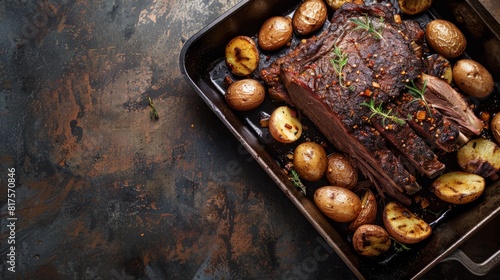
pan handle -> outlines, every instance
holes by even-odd
[[[444,262],[452,260],[455,260],[461,263],[465,267],[473,274],[479,276],[484,276],[494,268],[500,263],[500,250],[497,251],[482,263],[477,263],[473,261],[461,250],[458,247],[455,251],[446,258],[441,261]]]

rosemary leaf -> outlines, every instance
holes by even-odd
[[[369,103],[365,102],[363,102],[359,105],[363,106],[368,107],[372,113],[369,118],[373,118],[373,117],[378,115],[378,116],[382,117],[382,124],[385,125],[385,121],[388,119],[393,122],[401,125],[405,123],[405,120],[398,117],[394,114],[392,114],[392,109],[387,110],[389,111],[384,111],[382,102],[380,102],[377,106],[375,103],[374,98],[370,99]]]
[[[305,195],[306,195],[306,187],[301,181],[297,172],[293,169],[291,169],[290,172],[290,179],[293,184],[296,188],[300,189],[301,192]]]
[[[425,99],[425,93],[426,87],[428,80],[425,80],[423,84],[422,88],[418,88],[415,84],[414,81],[411,81],[411,86],[409,85],[405,85],[409,92],[414,98],[410,103],[413,102],[417,101],[421,101],[425,104],[427,111],[429,114],[429,116],[433,116],[430,109],[430,105],[428,103]]]
[[[378,29],[374,26],[373,22],[373,18],[372,18],[367,15],[366,14],[364,20],[357,18],[352,18],[349,20],[357,25],[353,30],[365,30],[369,33],[373,35],[376,39],[379,39],[384,40],[384,39],[382,35],[383,31],[383,27],[382,26]],[[383,23],[384,20],[383,17],[380,17],[380,23]]]
[[[344,53],[343,52],[340,48],[335,45],[333,51],[335,58],[330,58],[330,61],[334,69],[338,76],[339,80],[339,84],[343,87],[345,87],[343,84],[344,76],[343,69],[346,64],[347,66],[348,59],[348,55]]]
[[[159,119],[159,115],[158,112],[155,107],[151,98],[149,97],[148,96],[148,101],[151,108],[150,114],[150,118],[153,120],[157,120]]]

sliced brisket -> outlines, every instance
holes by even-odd
[[[445,151],[456,151],[459,131],[449,118],[442,116],[435,108],[424,102],[416,102],[410,97],[402,95],[408,82],[418,78],[424,70],[421,47],[425,33],[415,21],[395,22],[392,9],[382,5],[361,6],[346,2],[334,15],[326,31],[301,43],[287,55],[277,59],[268,68],[261,70],[261,77],[269,87],[269,93],[276,99],[288,102],[301,110],[320,130],[336,148],[353,158],[364,175],[372,181],[380,190],[406,204],[411,202],[407,195],[417,192],[420,188],[410,170],[414,169],[427,176],[435,176],[444,170],[444,166],[426,142]],[[432,80],[430,90],[441,85]],[[402,162],[411,163],[412,168],[406,169]],[[425,111],[427,115],[423,119],[421,111]],[[374,114],[374,108],[380,110]]]

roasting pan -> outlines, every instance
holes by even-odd
[[[234,135],[297,208],[301,212],[359,279],[415,279],[422,276],[438,263],[446,258],[458,258],[462,256],[459,246],[497,216],[500,211],[500,180],[490,182],[482,197],[473,203],[440,218],[439,224],[434,227],[432,236],[424,242],[413,248],[411,252],[394,254],[388,258],[375,260],[362,257],[355,253],[345,233],[323,215],[315,206],[310,197],[305,196],[292,185],[276,157],[283,147],[267,145],[265,137],[257,127],[258,112],[240,113],[231,110],[226,104],[223,97],[223,79],[227,71],[223,65],[224,49],[228,41],[238,35],[256,36],[260,26],[267,18],[277,15],[290,15],[301,1],[286,0],[243,0],[189,39],[184,45],[180,55],[180,67],[185,79]],[[499,25],[495,18],[495,13],[490,13],[479,1],[441,1],[435,0],[432,7],[426,13],[414,18],[421,23],[434,18],[442,18],[455,22],[466,35],[469,43],[466,55],[478,61],[487,67],[498,83],[500,70]],[[500,258],[500,251],[497,251],[484,266],[493,268]],[[499,87],[497,82],[494,95],[496,99],[489,100],[488,104],[500,107]],[[279,55],[279,53],[264,54],[262,63],[270,63],[265,55]],[[475,26],[467,26],[471,21]]]

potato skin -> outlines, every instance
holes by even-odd
[[[327,7],[323,0],[307,0],[309,1],[302,2],[296,10],[293,16],[292,20],[292,24],[293,28],[298,34],[303,35],[307,35],[317,30],[325,23],[327,16]]]
[[[427,41],[432,48],[438,53],[447,58],[454,58],[460,56],[465,50],[467,43],[466,39],[462,32],[452,23],[448,21],[440,19],[437,19],[432,21],[427,24],[425,33]]]
[[[471,96],[482,99],[483,98],[487,98],[493,91],[494,85],[494,81],[491,75],[488,70],[479,63],[473,60],[469,59],[462,59],[457,61],[453,68],[452,72],[452,76],[455,83],[463,92]]]
[[[348,229],[351,231],[355,231],[359,227],[365,224],[371,224],[375,222],[378,207],[375,195],[370,189],[367,189],[364,194],[361,200],[361,209],[359,215],[349,224]]]
[[[426,222],[398,203],[394,202],[388,202],[384,208],[383,215],[382,214],[384,226],[388,233],[396,240],[405,244],[412,244],[417,243],[425,239],[431,235],[433,229]]]
[[[421,13],[425,11],[431,6],[432,2],[432,0],[398,0],[398,2],[399,6],[404,13],[411,15],[413,15]]]
[[[299,139],[302,133],[302,125],[299,119],[295,116],[295,112],[287,106],[280,106],[273,111],[269,119],[268,125],[270,134],[276,141],[287,144],[287,143],[291,143]]]
[[[454,204],[464,204],[472,202],[481,196],[485,188],[485,179],[478,175],[470,173],[458,171],[455,171],[446,173],[438,177],[431,185],[432,190],[437,197],[442,200]]]
[[[331,8],[334,10],[336,10],[340,8],[345,2],[353,2],[356,4],[360,5],[364,4],[364,1],[362,0],[326,0],[326,4]]]
[[[457,161],[462,170],[466,172],[477,174],[483,177],[488,177],[497,172],[500,168],[500,147],[495,143],[486,139],[480,138],[471,140],[457,151]]]
[[[320,144],[313,142],[308,141],[300,144],[295,148],[293,158],[293,162],[294,168],[301,178],[308,181],[318,181],[325,175],[327,168],[327,155],[325,150]]]
[[[365,224],[356,229],[353,235],[352,239],[352,243],[354,248],[357,253],[363,256],[372,257],[377,256],[389,250],[392,243],[389,235],[384,228],[377,225],[371,224]]]
[[[268,18],[261,27],[258,34],[258,44],[263,50],[270,51],[276,50],[284,46],[291,40],[293,33],[292,21],[289,17],[279,16]]]
[[[340,153],[335,153],[328,156],[328,170],[327,168],[326,178],[330,184],[336,186],[345,187],[349,189],[353,188],[357,184],[358,178],[358,172],[356,168],[352,164],[349,159]]]
[[[256,44],[250,37],[246,36],[237,36],[228,42],[225,48],[225,62],[228,67],[234,75],[239,76],[245,76],[249,75],[258,67],[260,59],[260,55]]]
[[[229,106],[235,110],[244,111],[251,110],[257,108],[264,101],[265,97],[265,89],[263,85],[257,81],[253,79],[243,79],[232,83],[228,88],[225,95],[225,99]]]
[[[314,202],[321,212],[331,219],[337,222],[350,222],[356,218],[361,210],[361,201],[357,195],[348,189],[335,186],[325,186],[317,189],[314,194]]]
[[[490,125],[492,133],[498,145],[499,144],[500,146],[500,112],[497,112],[492,119]]]

